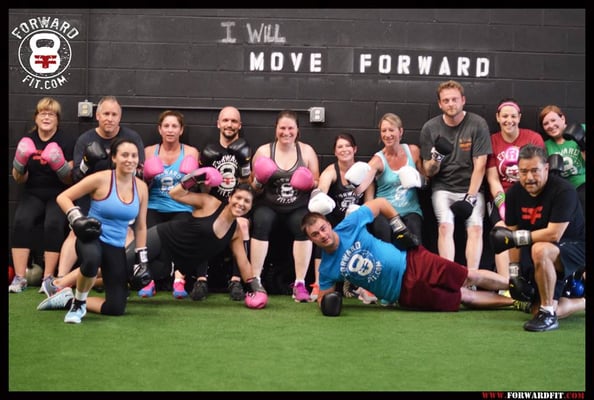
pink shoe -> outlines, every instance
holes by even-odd
[[[175,280],[173,284],[173,297],[178,299],[182,299],[188,296],[188,294],[186,290],[185,289],[185,280]]]
[[[140,290],[138,291],[138,295],[141,297],[145,298],[152,297],[156,294],[156,290],[154,281],[152,280],[151,279],[150,283]]]
[[[304,283],[303,282],[299,282],[294,284],[292,298],[297,302],[309,302],[310,298],[309,292],[307,290]]]

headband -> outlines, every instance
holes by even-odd
[[[518,112],[519,113],[521,112],[520,108],[518,104],[512,101],[506,101],[499,105],[497,110],[498,112],[505,106],[510,106],[516,109]]]

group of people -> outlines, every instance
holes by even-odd
[[[563,281],[585,268],[585,229],[583,205],[585,182],[585,131],[568,128],[560,108],[544,106],[539,119],[549,139],[519,126],[521,115],[519,103],[510,98],[501,101],[495,114],[501,130],[491,135],[483,117],[465,110],[464,86],[454,80],[440,83],[436,96],[442,114],[431,119],[421,129],[419,145],[402,143],[404,129],[400,116],[389,112],[380,118],[378,126],[383,147],[367,162],[355,161],[357,146],[352,135],[343,132],[334,139],[335,160],[320,173],[318,156],[312,146],[300,140],[298,115],[287,109],[277,115],[274,140],[253,150],[241,135],[241,115],[236,107],[223,107],[218,116],[219,141],[199,149],[181,142],[185,125],[181,112],[165,110],[157,121],[161,142],[145,148],[138,133],[120,126],[121,107],[115,97],[103,97],[96,107],[97,128],[84,133],[73,145],[58,131],[60,106],[56,99],[44,98],[37,104],[34,130],[19,142],[13,164],[13,178],[26,187],[15,216],[12,252],[16,275],[8,292],[19,292],[27,286],[24,274],[33,242],[27,233],[44,214],[45,271],[41,289],[48,295],[38,309],[68,308],[64,322],[80,323],[87,311],[111,315],[124,314],[129,287],[148,298],[166,287],[157,283],[171,277],[173,297],[203,300],[208,294],[208,264],[216,257],[227,256],[233,259],[228,288],[232,300],[243,300],[250,309],[266,307],[267,295],[260,279],[274,230],[281,222],[291,235],[295,277],[292,296],[297,303],[317,300],[323,315],[335,316],[341,313],[343,291],[337,292],[337,285],[354,287],[363,301],[377,300],[407,308],[443,311],[457,311],[461,304],[473,308],[517,307],[534,314],[524,326],[527,331],[545,331],[557,328],[559,319],[585,308],[585,299],[562,297]],[[438,225],[438,255],[423,248],[423,211],[419,203],[418,190],[431,190],[431,201]],[[483,223],[487,211],[494,227],[489,236],[495,252],[496,272],[479,268],[483,247]],[[456,219],[466,226],[465,266],[455,262],[454,230]],[[310,294],[304,281],[313,256],[316,279]],[[106,296],[87,297],[98,277],[102,278]],[[74,278],[64,279],[77,267]]]

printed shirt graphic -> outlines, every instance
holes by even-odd
[[[350,205],[354,204],[359,205],[363,204],[363,199],[364,193],[356,194],[352,189],[345,186],[341,181],[339,167],[337,163],[333,163],[337,179],[329,186],[328,195],[336,201],[336,206],[331,213],[326,216],[333,226],[335,226],[345,218],[346,211]]]
[[[586,174],[585,161],[582,156],[581,151],[577,143],[572,140],[567,140],[562,144],[558,144],[549,138],[545,142],[547,153],[549,156],[553,154],[560,154],[563,158],[563,171],[561,172],[561,176],[573,184],[576,188],[585,183],[586,179]]]
[[[491,141],[493,153],[489,155],[487,163],[487,168],[496,167],[504,192],[506,191],[519,179],[517,162],[518,158],[519,150],[523,145],[531,143],[544,148],[544,142],[540,134],[529,129],[524,129],[520,128],[518,137],[511,143],[505,141],[500,131],[491,135]]]
[[[406,260],[407,252],[400,250],[391,244],[378,239],[369,233],[366,227],[374,218],[373,214],[367,206],[362,206],[356,211],[352,213],[336,226],[335,230],[340,237],[340,244],[336,251],[331,254],[322,251],[322,259],[319,270],[319,286],[322,291],[331,288],[334,283],[347,280],[372,292],[379,298],[392,302],[397,301],[399,297],[404,273],[406,269]]]
[[[549,222],[557,223],[570,222],[560,241],[575,240],[581,241],[585,240],[585,225],[583,213],[576,191],[569,182],[560,177],[549,175],[547,183],[541,193],[535,197],[529,195],[519,182],[513,185],[506,193],[506,226],[518,226],[518,229],[532,231],[546,228]]]
[[[259,199],[263,204],[268,205],[276,211],[289,212],[299,208],[306,207],[309,200],[309,195],[310,191],[306,192],[295,188],[290,184],[291,177],[298,167],[306,165],[301,154],[301,149],[297,141],[296,143],[297,161],[290,169],[286,170],[282,169],[277,165],[277,169],[272,175],[264,186],[264,191]],[[276,142],[271,142],[270,147],[271,160],[275,160],[275,156]]]
[[[160,212],[192,212],[192,207],[186,204],[174,200],[170,197],[169,192],[172,188],[180,182],[184,175],[180,171],[180,166],[185,154],[184,147],[182,143],[180,153],[177,159],[170,165],[164,165],[164,171],[154,177],[149,188],[149,193],[148,208],[156,210]],[[155,149],[154,156],[158,157],[160,145],[158,144]]]

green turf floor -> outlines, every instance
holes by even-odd
[[[80,325],[64,324],[64,311],[36,311],[36,305],[46,297],[30,287],[24,293],[8,295],[8,391],[405,391],[409,392],[555,391],[584,391],[586,387],[586,317],[583,311],[561,321],[559,330],[542,333],[525,332],[521,326],[530,316],[515,310],[478,311],[464,309],[455,313],[417,312],[366,305],[355,299],[346,299],[341,316],[336,318],[322,316],[315,303],[297,304],[289,296],[273,295],[264,310],[249,310],[240,302],[232,302],[226,294],[211,294],[206,301],[176,300],[166,291],[150,299],[141,299],[132,294],[125,316],[111,317],[88,313]]]

